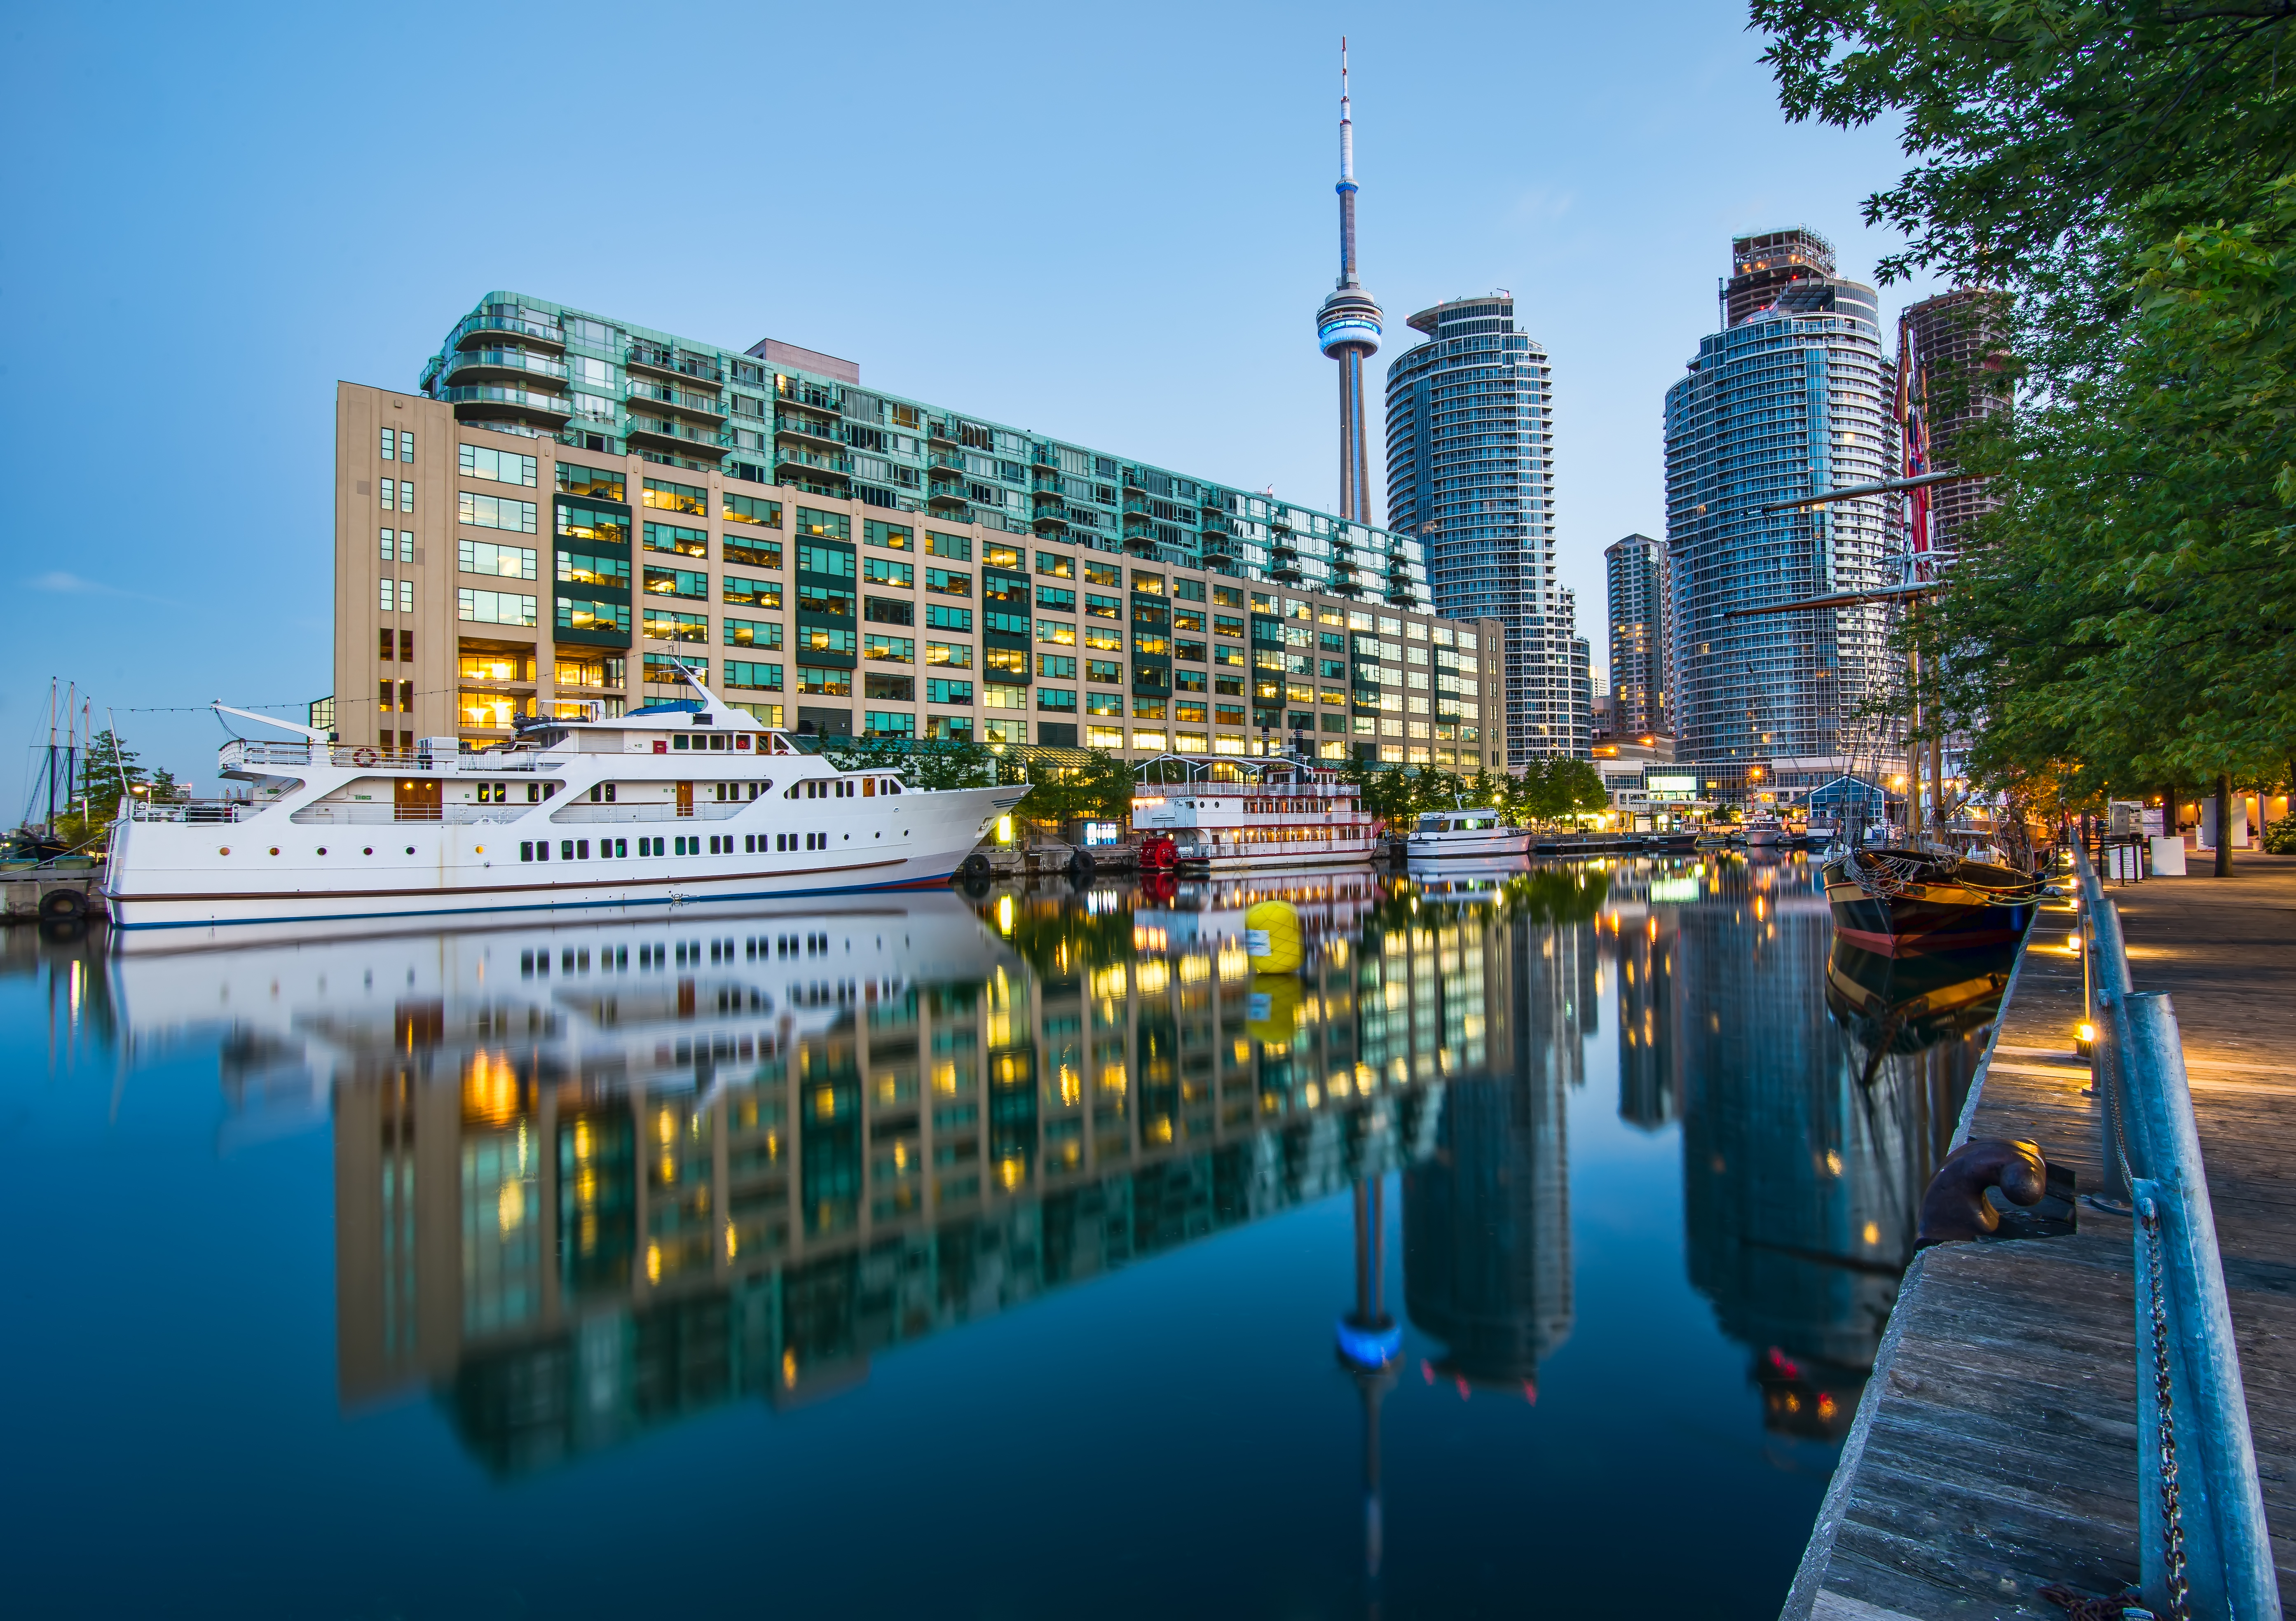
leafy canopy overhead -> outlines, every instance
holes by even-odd
[[[2017,411],[1964,434],[1951,453],[1997,503],[1951,570],[1949,590],[1915,621],[1933,710],[1942,725],[1975,736],[1975,773],[1996,785],[2045,787],[2060,802],[2278,770],[2296,736],[2296,0],[2193,0],[2187,4],[2064,4],[2041,0],[1754,0],[1787,115],[1850,126],[1897,115],[1911,170],[1866,201],[1866,218],[1903,231],[1910,245],[1881,266],[1885,281],[1920,266],[2010,293]]]

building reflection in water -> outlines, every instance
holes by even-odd
[[[1363,872],[1280,880],[1308,913],[1315,956],[1300,979],[1255,987],[1242,948],[1243,890],[1191,885],[1159,911],[1122,894],[900,896],[793,916],[552,927],[121,960],[114,969],[145,1027],[228,1022],[228,1044],[296,1085],[238,1088],[247,1134],[269,1101],[316,1089],[334,1111],[340,1392],[349,1405],[427,1386],[439,1393],[470,1448],[502,1473],[541,1468],[703,1408],[753,1396],[786,1407],[863,1380],[872,1355],[1349,1185],[1365,1185],[1431,1150],[1446,1086],[1488,1064],[1480,958],[1463,972],[1458,926],[1366,924],[1390,888]]]
[[[1487,1081],[1450,1090],[1432,1156],[1403,1175],[1406,1302],[1413,1323],[1444,1345],[1422,1372],[1448,1379],[1464,1393],[1477,1384],[1510,1389],[1535,1401],[1538,1365],[1567,1339],[1573,1322],[1565,1093],[1584,1084],[1584,1038],[1599,1031],[1600,986],[1595,919],[1608,889],[1608,872],[1590,869],[1526,880],[1473,941],[1493,1004],[1504,1008],[1505,1048]]]
[[[1656,1124],[1671,1098],[1680,1098],[1687,1256],[1692,1282],[1711,1299],[1724,1331],[1749,1347],[1768,1428],[1781,1435],[1833,1442],[1846,1433],[1912,1252],[1920,1195],[1948,1147],[2006,974],[2005,955],[1944,965],[1945,980],[1962,987],[1950,1018],[1926,1011],[1939,968],[1837,947],[1811,865],[1730,856],[1702,863],[1694,900],[1677,876],[1670,905],[1650,905],[1636,946],[1620,965],[1636,969],[1636,1044],[1622,1050],[1621,1113],[1639,1124]]]
[[[1425,889],[1370,871],[1119,890],[878,896],[791,913],[645,923],[567,921],[457,935],[340,939],[119,960],[75,994],[141,1044],[222,1025],[227,1145],[332,1117],[336,1175],[340,1387],[347,1405],[431,1390],[472,1452],[503,1474],[541,1469],[732,1400],[802,1404],[865,1381],[873,1355],[1305,1201],[1352,1189],[1357,1213],[1353,1297],[1337,1323],[1338,1359],[1362,1406],[1365,1576],[1375,1605],[1382,1543],[1380,1426],[1403,1343],[1384,1281],[1384,1179],[1400,1176],[1404,1316],[1428,1339],[1424,1378],[1525,1396],[1574,1328],[1566,1105],[1614,990],[1621,1117],[1645,1130],[1681,1124],[1689,1276],[1750,1356],[1773,1431],[1827,1439],[1846,1427],[1910,1251],[1915,1203],[1956,1118],[2005,964],[1949,973],[1837,950],[1808,866],[1737,858],[1598,864]],[[1275,892],[1301,905],[1312,951],[1301,978],[1255,984],[1242,946],[1244,907]]]

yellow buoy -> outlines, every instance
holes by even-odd
[[[1298,912],[1290,903],[1271,899],[1251,906],[1246,915],[1246,950],[1250,965],[1256,972],[1283,974],[1296,973],[1304,961],[1304,934]]]
[[[1296,976],[1256,976],[1252,983],[1247,1010],[1247,1034],[1266,1046],[1286,1047],[1298,1037],[1301,986]]]

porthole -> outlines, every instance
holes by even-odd
[[[363,854],[370,856],[374,853],[372,847],[367,847],[363,849]]]
[[[321,856],[326,856],[328,852],[326,847],[318,847],[316,850],[316,854]]]
[[[410,856],[415,855],[415,847],[405,847],[405,853]]]

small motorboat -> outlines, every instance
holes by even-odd
[[[1513,857],[1526,854],[1533,838],[1529,829],[1510,826],[1496,807],[1477,807],[1423,813],[1407,839],[1408,858],[1414,862],[1438,857]]]

